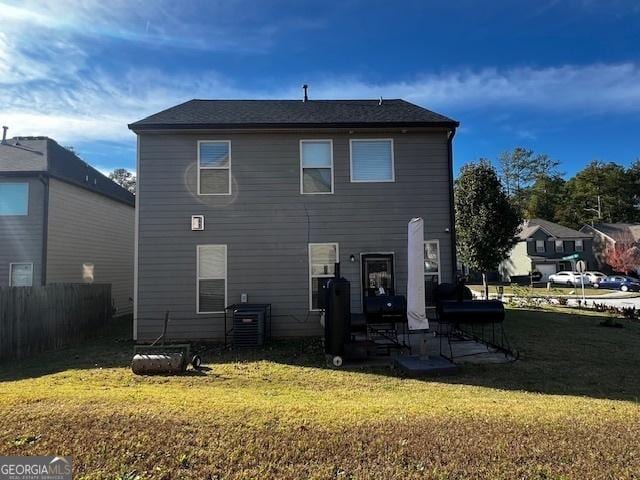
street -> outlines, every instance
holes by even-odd
[[[594,303],[598,304],[602,304],[610,306],[629,308],[627,307],[633,307],[640,310],[640,296],[636,296],[625,298],[620,298],[620,292],[613,292],[611,295],[612,298],[607,298],[607,296],[603,296],[602,298],[592,299],[586,298],[586,306],[592,307]],[[574,306],[577,304],[577,299],[571,298],[567,304]]]

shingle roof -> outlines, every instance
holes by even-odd
[[[518,235],[520,239],[525,240],[531,236],[535,231],[541,228],[551,236],[559,239],[566,238],[589,238],[590,235],[564,226],[559,224],[542,219],[536,218],[528,220],[527,224]]]
[[[135,202],[135,196],[91,166],[68,149],[61,146],[53,139],[46,137],[18,137],[7,140],[7,144],[0,144],[0,173],[42,172],[51,176],[133,206]]]
[[[622,223],[603,223],[601,224],[595,224],[592,228],[601,232],[617,241],[628,238],[634,240],[632,241],[640,242],[640,224]]]
[[[204,100],[194,99],[155,114],[129,125],[129,128],[135,131],[147,129],[168,128],[291,128],[310,127],[314,128],[343,127],[419,127],[436,126],[454,128],[458,126],[458,122],[439,114],[400,99],[378,100],[309,100],[305,102],[298,100]]]

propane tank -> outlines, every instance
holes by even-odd
[[[181,353],[165,353],[163,354],[135,354],[132,360],[131,365],[133,373],[140,375],[151,374],[175,374],[183,372],[186,368],[185,356]]]

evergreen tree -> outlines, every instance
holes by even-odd
[[[455,186],[455,207],[458,248],[461,260],[470,267],[479,270],[482,274],[485,296],[488,297],[487,272],[496,270],[501,262],[506,259],[517,240],[516,235],[522,221],[519,211],[511,202],[503,187],[493,166],[484,158],[478,162],[466,165],[462,168]]]

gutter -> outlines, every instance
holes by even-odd
[[[454,182],[453,173],[453,139],[456,132],[455,128],[450,130],[447,146],[448,153],[449,183],[450,211],[450,227],[451,245],[452,253],[451,257],[452,261],[452,272],[455,276],[457,272],[457,246],[456,239],[455,216]],[[456,122],[456,126],[460,125]]]
[[[383,128],[387,129],[404,128],[443,128],[454,129],[459,126],[459,122],[451,120],[441,120],[443,121],[419,122],[411,122],[407,123],[395,122],[332,122],[298,123],[293,122],[271,123],[162,123],[154,124],[136,123],[128,124],[128,128],[136,133],[144,131],[163,130],[228,130],[237,129],[242,130],[253,129],[257,130],[268,129],[319,129],[336,128],[340,129],[357,128]]]
[[[41,262],[41,282],[42,286],[46,286],[47,270],[48,237],[48,225],[49,203],[49,195],[50,191],[49,186],[49,178],[45,175],[39,175],[38,180],[43,184],[44,188],[43,217],[42,245]]]

